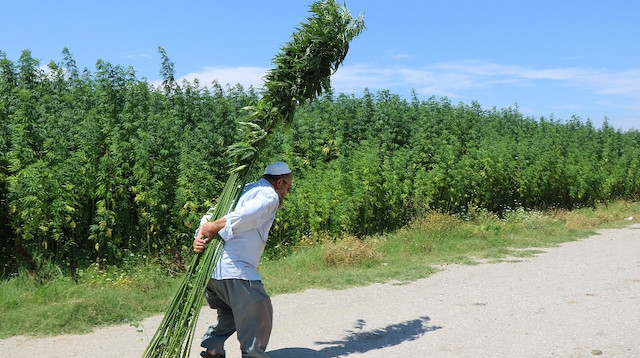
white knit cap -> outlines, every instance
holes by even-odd
[[[264,174],[269,175],[282,175],[291,173],[291,171],[287,165],[286,163],[280,161],[278,162],[274,162],[268,165],[265,169],[265,170]]]

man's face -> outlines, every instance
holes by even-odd
[[[292,174],[290,174],[286,176],[277,180],[276,182],[275,189],[280,199],[280,206],[282,206],[283,201],[286,196],[289,192],[292,184],[293,178]]]

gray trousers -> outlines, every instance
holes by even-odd
[[[241,349],[243,358],[263,358],[268,357],[265,352],[270,337],[272,326],[273,310],[271,301],[261,282],[236,279],[216,280],[210,279],[205,292],[205,297],[210,307],[217,310],[218,323],[210,326],[203,337],[201,346],[220,354],[225,355],[224,343],[236,330]]]

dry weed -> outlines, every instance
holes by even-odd
[[[380,243],[378,239],[374,238],[361,239],[353,236],[347,236],[334,240],[328,240],[323,243],[322,248],[322,258],[324,263],[330,266],[353,266],[364,263],[373,262],[379,260],[382,256],[379,250]]]

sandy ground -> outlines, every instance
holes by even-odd
[[[311,290],[296,294],[273,296],[275,317],[269,352],[271,358],[340,357],[592,357],[640,357],[640,223],[624,229],[602,230],[596,236],[546,249],[544,253],[516,262],[506,262],[468,266],[450,265],[430,277],[408,284],[379,284],[339,291]],[[122,325],[100,329],[85,335],[65,335],[46,338],[31,338],[20,336],[0,340],[0,357],[140,357],[162,316],[156,316],[143,321],[141,326]],[[206,307],[201,314],[192,356],[198,357],[200,336],[215,318],[214,312]],[[227,357],[241,357],[235,335],[227,342]]]

